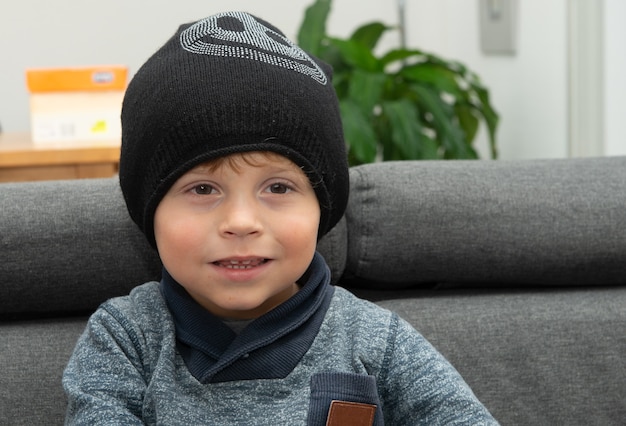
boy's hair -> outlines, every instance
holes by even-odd
[[[120,183],[130,215],[154,247],[153,215],[158,204],[174,182],[189,169],[208,160],[240,152],[269,151],[285,156],[302,168],[311,181],[320,204],[321,214],[318,239],[328,232],[342,217],[347,203],[349,186],[347,160],[337,98],[331,83],[331,70],[328,65],[304,52],[269,23],[242,12],[226,12],[184,26],[139,69],[127,88],[122,109],[122,149],[120,163]]]
[[[199,168],[204,172],[212,173],[223,167],[229,168],[237,173],[242,172],[242,164],[253,167],[258,167],[265,163],[263,161],[271,162],[284,157],[271,151],[263,151],[255,152],[242,152],[223,157],[218,157],[207,161],[194,167]],[[256,157],[251,154],[259,154],[261,161]]]

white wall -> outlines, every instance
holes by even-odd
[[[626,39],[626,27],[624,23],[626,19],[626,0],[605,0],[604,9],[605,22],[604,43],[605,50],[604,89],[605,94],[604,101],[605,122],[604,127],[604,151],[606,155],[626,155],[626,121],[624,113],[626,109],[626,47],[623,43]]]
[[[500,158],[505,159],[517,158],[562,157],[567,156],[567,87],[566,0],[518,0],[518,41],[516,54],[507,56],[486,55],[481,51],[479,35],[478,1],[456,0],[408,0],[410,19],[414,26],[409,29],[409,37],[416,45],[446,57],[458,59],[475,71],[490,90],[493,104],[502,117],[498,134]],[[487,150],[482,148],[483,158],[487,158]]]
[[[295,38],[305,8],[313,0],[230,0],[225,7],[223,2],[195,0],[166,1],[156,0],[149,2],[118,0],[23,0],[11,2],[9,7],[4,0],[0,12],[0,121],[5,131],[25,131],[29,129],[28,98],[24,81],[24,68],[31,67],[107,64],[124,64],[129,66],[132,74],[172,34],[180,23],[191,21],[225,9],[245,10],[263,17],[280,28],[291,38]],[[519,0],[519,36],[518,53],[514,56],[485,56],[479,48],[478,0],[407,0],[408,45],[463,62],[478,73],[491,91],[493,103],[502,116],[498,137],[501,158],[567,157],[567,45],[566,16],[567,0]],[[392,0],[335,0],[329,24],[329,33],[345,37],[357,26],[368,21],[379,20],[391,24],[397,23],[396,1]],[[607,100],[608,152],[617,152],[626,139],[624,123],[620,116],[623,109],[614,96]],[[613,89],[623,91],[623,72],[608,79]],[[623,30],[618,30],[624,16],[613,23],[614,31],[624,41]],[[479,145],[483,157],[488,157],[484,132]],[[606,0],[623,13],[624,0]],[[398,42],[397,36],[389,35],[384,44],[390,46]]]

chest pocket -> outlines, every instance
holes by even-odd
[[[311,379],[311,398],[307,422],[307,426],[380,426],[384,425],[380,401],[377,390],[375,376],[340,372],[327,372],[314,375]]]

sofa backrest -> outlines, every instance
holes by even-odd
[[[505,161],[436,161],[380,163],[356,167],[351,170],[351,193],[346,216],[348,231],[348,252],[343,281],[359,286],[380,289],[397,289],[419,285],[458,286],[615,285],[626,284],[626,157]]]
[[[0,316],[50,315],[63,312],[78,314],[94,310],[100,303],[111,297],[129,292],[134,286],[159,277],[160,269],[158,257],[129,218],[116,178],[0,184],[0,256],[2,263],[0,270]]]

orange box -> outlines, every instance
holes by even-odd
[[[123,66],[95,66],[91,67],[72,68],[26,69],[26,82],[30,95],[31,132],[33,142],[40,145],[59,144],[65,142],[92,144],[96,142],[119,142],[121,138],[120,114],[125,89],[127,85],[127,68]]]
[[[32,69],[26,70],[26,75],[27,87],[31,93],[63,92],[74,91],[95,91],[124,90],[126,86],[128,72],[127,67],[121,66],[100,66],[96,67],[72,68]]]

